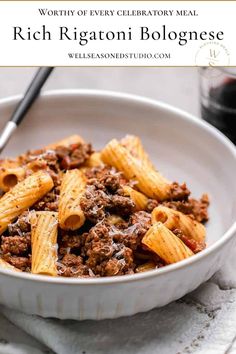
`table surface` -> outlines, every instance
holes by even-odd
[[[66,68],[58,67],[54,71],[48,81],[44,86],[44,90],[55,89],[81,88],[120,91],[150,97],[168,103],[185,110],[195,115],[199,115],[198,82],[198,68],[137,68],[133,67],[125,68],[117,68],[113,67],[101,68],[80,68],[70,67]],[[0,68],[0,98],[23,93],[27,87],[37,68],[29,68],[15,67],[13,68]]]

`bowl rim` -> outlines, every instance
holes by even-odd
[[[170,273],[194,264],[218,250],[221,246],[232,238],[236,232],[236,221],[235,221],[226,232],[216,242],[194,256],[173,264],[160,268],[141,273],[125,275],[96,278],[76,278],[54,277],[39,275],[23,272],[17,272],[6,269],[0,269],[0,274],[29,281],[34,281],[42,283],[78,285],[102,285],[131,282],[148,279],[154,277],[162,276],[166,273]],[[163,109],[178,115],[178,119],[189,122],[205,130],[226,146],[229,151],[233,156],[236,163],[236,148],[232,142],[218,130],[206,122],[187,112],[171,105],[148,97],[122,92],[106,90],[90,89],[58,89],[54,90],[48,90],[41,93],[39,99],[46,97],[75,96],[92,96],[108,98],[119,99],[133,103],[139,103]],[[22,95],[15,95],[0,99],[0,106],[17,103],[22,97]]]

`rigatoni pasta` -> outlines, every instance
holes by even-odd
[[[5,167],[1,167],[0,170],[0,189],[5,192],[9,191],[11,188],[15,186],[18,182],[22,181],[25,177],[26,172],[24,168],[19,166],[15,166],[17,167],[8,167],[10,168]]]
[[[86,163],[86,166],[89,167],[97,167],[103,165],[103,161],[102,161],[100,152],[94,152],[94,154],[93,152]]]
[[[118,170],[122,172],[127,179],[137,181],[136,187],[142,192],[151,198],[155,198],[161,201],[170,198],[171,185],[169,181],[162,176],[159,172],[155,171],[151,168],[149,168],[143,163],[132,156],[127,149],[126,149],[115,139],[111,140],[101,152],[101,157],[104,163],[114,167]]]
[[[141,193],[138,191],[127,185],[123,187],[123,188],[125,195],[128,195],[132,200],[135,203],[136,211],[145,210],[147,206],[148,202],[148,198],[142,193]]]
[[[6,229],[9,223],[11,222],[25,210],[31,206],[46,194],[53,188],[53,181],[49,174],[40,170],[39,172],[33,174],[21,182],[20,182],[3,196],[0,200],[0,234],[2,234]]]
[[[0,258],[0,268],[5,269],[6,269],[18,272],[20,271],[19,269],[13,266],[4,260],[5,259]]]
[[[142,239],[142,243],[164,260],[168,264],[175,263],[189,257],[193,255],[193,252],[176,236],[165,226],[160,222],[153,225],[148,231]]]
[[[157,171],[144,148],[139,137],[129,135],[119,141],[113,139],[100,151],[94,150],[92,146],[78,135],[74,135],[38,150],[31,150],[13,160],[0,160],[0,268],[49,276],[78,277],[101,277],[140,273],[153,270],[185,259],[205,248],[206,229],[203,224],[208,218],[207,209],[209,202],[207,195],[198,200],[189,197],[190,193],[185,184],[169,181]]]
[[[86,182],[84,174],[78,169],[73,169],[75,170],[70,170],[65,173],[63,177],[61,187],[59,201],[59,223],[61,228],[67,230],[74,230],[79,228],[83,225],[85,221],[85,217],[83,212],[80,206],[80,201],[83,194],[85,190]]]
[[[151,261],[147,262],[141,265],[137,266],[136,271],[136,273],[140,273],[148,271],[156,268],[157,267],[155,262]]]
[[[84,141],[82,137],[78,135],[75,134],[67,137],[63,139],[50,144],[45,147],[46,150],[54,149],[59,146],[68,146],[81,143],[82,145],[84,142]]]
[[[31,272],[34,274],[40,274],[44,275],[57,276],[57,268],[56,264],[57,260],[57,252],[58,214],[53,212],[41,211],[43,212],[32,212],[30,219],[31,227],[32,261]]]
[[[168,229],[172,230],[176,229],[180,229],[183,233],[185,235],[191,239],[193,239],[198,242],[202,242],[205,241],[206,231],[204,225],[198,222],[189,216],[184,214],[183,213],[164,206],[157,206],[152,212],[152,222],[162,222]]]
[[[155,169],[155,168],[148,155],[145,150],[139,137],[132,135],[126,135],[120,142],[122,146],[124,146],[131,154],[132,155],[141,161],[149,167],[147,168],[150,168]]]

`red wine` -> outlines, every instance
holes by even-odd
[[[202,102],[201,108],[201,112],[202,118],[208,122],[213,125],[221,131],[227,136],[236,144],[236,79],[229,79],[217,87],[210,89],[207,106]]]

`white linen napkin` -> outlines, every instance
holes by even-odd
[[[93,321],[76,321],[49,319],[28,315],[3,307],[0,312],[0,354],[43,354],[47,353],[70,354],[144,354],[175,354],[179,353],[184,354],[192,353],[203,354],[232,354],[236,353],[235,337],[236,333],[236,288],[236,278],[234,274],[234,263],[233,259],[208,282],[204,284],[192,293],[179,300],[164,307],[130,317],[113,320]]]

